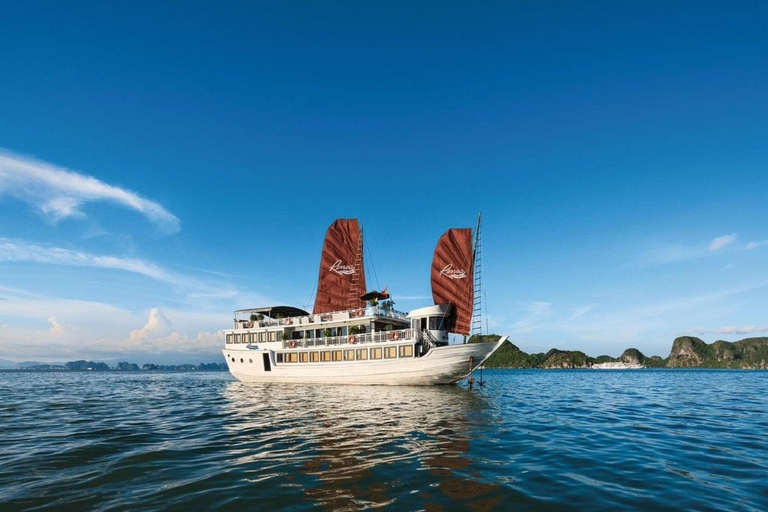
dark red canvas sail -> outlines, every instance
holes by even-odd
[[[454,324],[451,332],[465,335],[469,334],[472,316],[474,288],[473,276],[474,256],[472,230],[468,228],[452,228],[445,232],[439,240],[434,253],[431,273],[432,293],[435,304],[444,304],[449,303],[453,306]]]
[[[317,292],[313,312],[315,314],[365,307],[365,302],[359,298],[366,292],[365,276],[363,263],[362,234],[357,219],[338,219],[328,228],[322,251]]]

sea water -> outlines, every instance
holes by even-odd
[[[485,386],[413,387],[242,384],[224,372],[0,372],[0,510],[357,510],[373,508],[395,510],[768,510],[768,371],[657,370],[602,371],[594,370],[485,370]]]

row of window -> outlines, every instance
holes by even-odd
[[[226,344],[270,342],[278,340],[279,331],[264,331],[253,333],[228,333],[226,336]],[[339,328],[327,329],[331,332],[324,332],[325,330],[294,331],[291,335],[292,339],[298,340],[303,339],[311,339],[315,338],[319,339],[325,337],[340,337],[347,336],[348,332],[347,327]]]
[[[272,341],[276,341],[278,340],[276,331],[271,331],[269,332],[247,333],[227,333],[226,338],[226,344],[239,343],[252,343]]]
[[[277,363],[334,362],[343,361],[391,359],[409,357],[413,357],[414,351],[413,345],[402,345],[400,346],[367,348],[343,349],[316,351],[294,351],[285,353],[281,352],[276,353],[276,359]]]
[[[269,342],[273,342],[278,340],[278,331],[269,331],[271,332],[241,333],[227,333],[225,342],[228,344],[245,344]],[[355,341],[362,342],[394,340],[411,337],[411,329],[401,331],[378,331],[374,333],[356,335]],[[341,341],[347,340],[346,327],[343,334],[340,328],[337,332],[326,337],[319,336],[302,338],[295,333],[293,339],[298,340],[305,339],[310,340],[315,339],[319,341],[333,339],[338,343],[338,338],[345,338]],[[311,342],[307,342],[307,344],[316,344]]]

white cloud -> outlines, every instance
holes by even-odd
[[[148,322],[142,329],[131,331],[130,339],[134,341],[150,338],[160,338],[173,328],[173,322],[164,315],[160,308],[153,308],[150,312]]]
[[[712,240],[709,245],[709,251],[717,251],[722,249],[730,245],[735,241],[737,236],[736,233],[732,233],[732,234],[720,236]]]
[[[587,306],[579,307],[574,309],[572,314],[568,320],[573,321],[578,319],[586,315],[595,309],[595,307],[590,305],[591,306]]]
[[[697,328],[690,330],[695,334],[703,335],[710,334],[749,334],[757,332],[768,332],[768,326],[725,326],[727,327],[713,328]]]
[[[733,233],[712,239],[706,246],[702,243],[694,245],[666,244],[660,244],[638,255],[634,259],[636,264],[644,267],[669,264],[694,260],[713,256],[718,252],[730,246],[737,240],[737,233]],[[738,247],[739,249],[756,247],[755,243],[748,244],[750,245]]]
[[[23,157],[0,149],[0,195],[6,195],[24,201],[55,223],[67,218],[87,218],[82,208],[85,203],[103,201],[115,203],[139,212],[156,225],[166,234],[173,234],[179,231],[180,227],[179,219],[156,202],[144,198],[131,191],[107,184],[97,179],[27,157]]]
[[[64,331],[64,325],[55,317],[51,317],[48,319],[51,324],[50,333],[52,337],[56,337],[61,335]]]
[[[525,317],[512,324],[515,331],[520,332],[529,331],[540,327],[541,323],[552,316],[552,302],[544,302],[537,301],[523,304],[521,305],[525,312]]]
[[[768,240],[764,240],[762,241],[754,241],[750,242],[746,245],[746,249],[750,249],[749,250],[757,248],[763,246],[768,245]]]
[[[255,294],[240,291],[225,281],[202,280],[189,276],[169,271],[153,263],[138,259],[104,255],[99,255],[62,248],[35,244],[24,241],[0,237],[0,262],[33,262],[43,264],[120,270],[138,274],[172,285],[184,293],[187,300],[194,303],[209,305],[222,300],[230,301],[234,298],[242,299],[247,304],[275,302],[274,300]],[[0,293],[4,290],[0,285]]]
[[[97,255],[61,248],[38,245],[19,240],[0,238],[0,261],[15,262],[30,261],[40,263],[73,266],[104,268],[122,270],[141,274],[161,281],[172,282],[178,281],[178,279],[154,264],[135,259]]]

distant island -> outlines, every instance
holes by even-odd
[[[696,337],[683,336],[675,339],[668,357],[646,356],[636,348],[627,348],[618,359],[605,355],[592,357],[580,351],[567,351],[554,348],[545,353],[527,354],[510,342],[501,347],[485,364],[485,368],[514,369],[586,369],[597,363],[617,361],[633,364],[641,364],[650,368],[699,368],[722,369],[768,369],[768,337],[749,338],[734,342],[719,340],[709,344]],[[81,360],[59,364],[37,363],[14,363],[2,360],[4,364],[0,369],[13,369],[25,371],[228,371],[226,363],[209,363],[173,365],[148,363],[141,366],[135,363],[119,362],[112,368],[107,363]],[[501,339],[498,335],[472,336],[470,342],[491,341]]]
[[[546,353],[527,354],[511,343],[505,343],[485,364],[485,368],[548,369],[569,369],[590,368],[593,364],[614,361],[644,365],[650,368],[700,368],[723,369],[768,369],[768,337],[749,338],[734,342],[720,341],[709,344],[696,337],[684,336],[674,339],[669,357],[652,356],[648,357],[635,348],[627,348],[618,359],[605,355],[591,357],[580,351],[564,351],[553,348]],[[474,336],[471,342],[488,341],[501,338],[495,335]]]
[[[173,365],[148,363],[141,366],[135,363],[125,362],[119,362],[113,368],[103,362],[97,362],[91,361],[79,360],[61,364],[51,363],[18,363],[18,367],[12,368],[7,365],[2,369],[15,369],[25,371],[224,371],[228,370],[226,363],[209,363]]]

